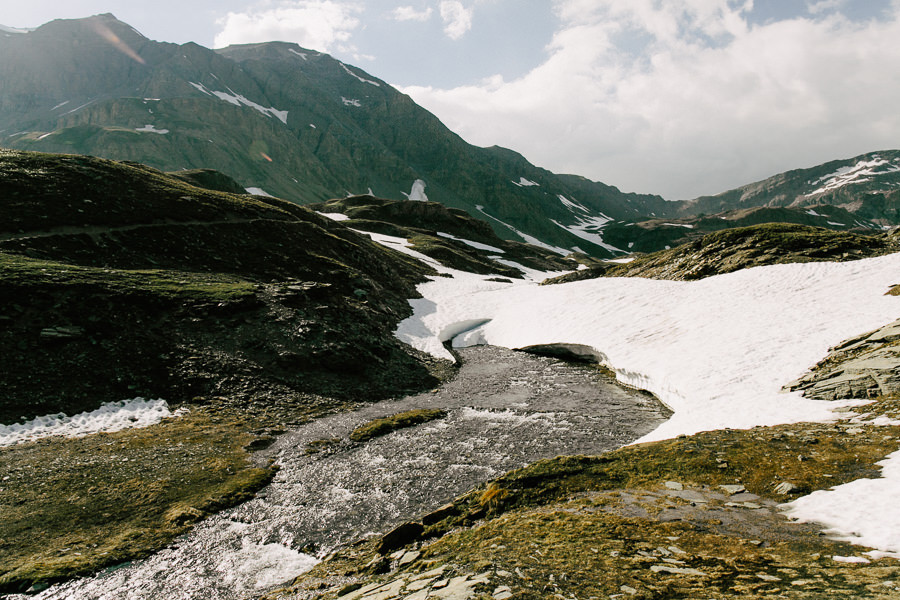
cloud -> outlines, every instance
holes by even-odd
[[[396,21],[416,21],[423,22],[428,21],[431,17],[434,10],[430,7],[418,12],[413,6],[401,6],[394,9],[392,13],[393,17]]]
[[[454,40],[458,40],[464,36],[472,27],[473,9],[467,8],[458,0],[442,0],[439,5],[439,11],[444,24],[444,31],[447,36]]]
[[[807,2],[807,8],[810,14],[819,14],[835,10],[840,8],[845,4],[845,0],[819,0],[815,1]]]
[[[546,60],[522,77],[508,81],[498,76],[470,85],[449,89],[410,87],[403,90],[473,144],[512,147],[537,164],[561,172],[577,173],[633,191],[659,193],[672,200],[716,193],[788,170],[875,150],[897,147],[900,139],[900,114],[895,109],[900,80],[889,75],[900,70],[900,2],[895,2],[892,14],[876,21],[853,22],[838,14],[789,19],[750,26],[748,18],[753,2],[718,0],[674,0],[664,3],[648,0],[556,0],[555,8],[561,24],[548,47]]]
[[[363,10],[359,4],[329,0],[293,0],[295,1],[268,2],[244,12],[230,12],[216,22],[223,29],[214,37],[214,47],[218,48],[234,44],[262,42],[275,40],[293,42],[305,47],[326,52],[339,45],[345,50],[353,50],[345,45],[352,33],[361,24],[355,15]]]

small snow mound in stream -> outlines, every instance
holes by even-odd
[[[113,432],[125,429],[146,427],[158,423],[164,418],[181,415],[180,411],[172,412],[164,399],[149,400],[139,397],[134,399],[105,403],[95,410],[68,416],[62,413],[41,416],[26,422],[0,426],[0,447],[36,440],[52,436],[81,437],[100,432]]]
[[[223,584],[233,588],[247,590],[258,590],[274,586],[290,580],[298,574],[308,571],[319,562],[316,558],[293,550],[277,543],[257,544],[244,537],[240,550],[224,553],[218,567],[223,574]]]

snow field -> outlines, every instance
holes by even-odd
[[[839,419],[834,409],[867,401],[824,402],[781,391],[784,385],[800,376],[827,353],[828,348],[850,337],[877,328],[897,318],[900,307],[897,297],[884,295],[900,273],[900,253],[856,262],[788,264],[759,267],[693,282],[662,281],[633,278],[606,278],[540,287],[533,281],[502,285],[471,274],[452,272],[453,278],[437,278],[418,287],[423,298],[410,301],[415,314],[399,324],[397,338],[435,356],[453,359],[441,343],[451,340],[456,348],[485,343],[513,348],[539,344],[579,344],[593,347],[621,382],[653,392],[675,412],[670,420],[639,441],[659,440],[700,431]],[[900,451],[882,461],[882,479],[861,480],[826,491],[818,492],[785,506],[788,517],[823,523],[843,539],[878,549],[876,556],[900,557],[900,512],[895,509],[900,490]],[[892,426],[896,423],[887,421],[875,425]]]

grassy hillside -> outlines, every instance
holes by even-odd
[[[430,269],[311,211],[280,200],[203,189],[150,168],[87,157],[0,151],[0,345],[6,349],[0,383],[5,391],[0,410],[2,425],[57,412],[71,414],[97,408],[101,403],[138,397],[159,398],[190,413],[151,427],[73,440],[55,438],[0,448],[0,507],[8,517],[0,520],[0,590],[23,590],[142,555],[161,547],[205,515],[246,498],[273,474],[250,464],[248,449],[263,447],[273,434],[296,422],[342,408],[432,386],[447,368],[402,345],[391,335]]]

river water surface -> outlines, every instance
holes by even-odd
[[[274,481],[252,500],[207,519],[168,548],[152,556],[96,575],[53,587],[36,596],[40,599],[235,600],[255,596],[311,568],[319,558],[341,544],[386,531],[404,521],[416,519],[485,481],[535,461],[564,454],[595,454],[617,448],[647,434],[667,418],[667,410],[650,396],[622,388],[600,374],[594,367],[485,346],[460,350],[463,366],[455,378],[437,390],[319,419],[285,435],[259,459],[271,453],[281,467]],[[442,408],[447,417],[358,444],[349,442],[348,435],[356,427],[373,419],[417,408]],[[311,441],[338,440],[319,452],[307,453]]]

